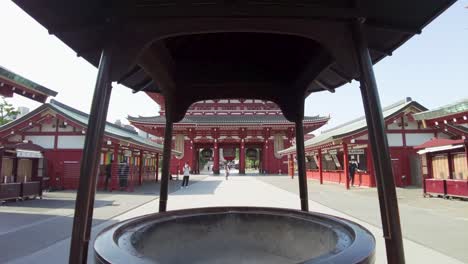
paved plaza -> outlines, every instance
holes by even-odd
[[[21,263],[67,263],[74,203],[74,192],[69,192],[45,193],[45,199],[8,204],[0,208],[0,245],[4,252],[0,256],[0,262]],[[468,202],[452,201],[440,199],[423,199],[419,190],[411,189],[398,189],[407,263],[459,263],[468,262],[468,250],[466,250],[466,236],[463,231],[468,230]],[[298,195],[297,178],[291,179],[285,176],[232,176],[227,182],[223,176],[192,176],[191,185],[186,189],[179,189],[180,181],[171,181],[168,210],[197,207],[218,206],[260,206],[294,208],[299,209],[300,205]],[[350,191],[345,191],[343,186],[328,184],[320,186],[314,181],[309,181],[310,210],[340,216],[357,222],[370,230],[377,239],[377,263],[385,263],[385,251],[380,224],[380,219],[375,189],[354,188]],[[157,193],[159,188],[158,184],[145,184],[131,193],[115,192],[111,193],[99,192],[96,199],[93,227],[93,240],[97,233],[112,224],[132,217],[155,212],[158,207]],[[89,259],[94,257],[91,252]]]

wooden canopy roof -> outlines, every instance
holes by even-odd
[[[48,97],[52,96],[53,97],[57,95],[57,92],[47,88],[28,79],[20,75],[1,66],[0,67],[0,95],[7,97],[12,97],[14,93],[24,96],[36,101],[44,103]]]
[[[326,90],[331,91],[345,83],[359,77],[351,26],[357,20],[363,21],[373,63],[389,55],[452,4],[453,0],[407,0],[379,1],[371,0],[353,1],[349,0],[285,1],[220,1],[122,0],[109,1],[105,0],[68,1],[56,0],[14,0],[18,5],[55,35],[96,67],[103,48],[111,48],[114,52],[111,77],[113,81],[119,81],[136,91],[163,93],[167,101],[171,101],[170,109],[166,109],[174,121],[181,120],[189,106],[194,102],[206,99],[229,98],[250,98],[270,100],[278,104],[289,121],[301,119],[303,115],[304,99],[310,93]]]

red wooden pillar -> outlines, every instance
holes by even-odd
[[[214,159],[213,170],[213,174],[218,175],[219,175],[219,153],[218,142],[216,138],[214,141]]]
[[[344,143],[342,144],[343,148],[343,159],[344,173],[346,185],[346,189],[349,189],[349,180],[350,182],[349,175],[349,166],[348,161],[349,163],[348,152],[348,147],[346,143]]]
[[[320,184],[323,184],[323,168],[322,153],[322,149],[318,149],[318,162],[319,172],[319,176]]]
[[[115,143],[112,157],[111,172],[111,190],[117,190],[118,188],[118,174],[117,176],[118,170],[118,163],[119,145]]]
[[[453,162],[453,157],[451,152],[449,152],[447,153],[448,169],[449,170],[448,173],[449,179],[453,179],[453,173],[454,169]]]
[[[366,155],[367,173],[369,174],[370,180],[370,184],[369,182],[370,187],[372,187],[376,186],[376,182],[373,165],[372,153],[370,147],[369,143],[366,149]]]
[[[241,139],[240,147],[239,152],[239,174],[245,174],[245,144],[244,139]]]
[[[156,172],[155,174],[156,178],[156,182],[158,182],[159,178],[159,153],[156,153]]]
[[[294,176],[294,170],[295,172],[294,163],[294,158],[293,154],[289,154],[288,157],[288,171],[289,177],[290,175],[292,179]]]
[[[465,151],[466,163],[467,168],[468,166],[468,143],[465,143]]]
[[[263,159],[263,165],[264,163],[263,169],[263,173],[268,173],[269,171],[269,152],[269,143],[268,139],[266,139],[264,144]]]
[[[140,150],[139,161],[139,183],[140,187],[142,184],[143,166],[144,162],[143,157],[143,152],[144,151]]]

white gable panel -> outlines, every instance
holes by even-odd
[[[437,138],[446,139],[451,139],[451,137],[445,133],[440,132],[438,133],[437,134]]]
[[[54,147],[54,136],[25,136],[25,140],[31,141],[32,143],[40,146],[47,149],[53,149]]]
[[[403,142],[402,135],[400,133],[397,133],[393,134],[387,134],[387,138],[389,146],[392,147],[396,147],[403,146]]]
[[[59,136],[58,139],[58,144],[57,148],[62,149],[82,149],[84,146],[85,136]]]
[[[410,134],[406,134],[406,142],[407,146],[416,146],[420,145],[434,137],[434,134],[432,133],[412,133]]]

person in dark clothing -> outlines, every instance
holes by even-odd
[[[105,167],[105,190],[108,190],[108,185],[110,178],[111,180],[112,172],[112,160],[111,163],[107,164]]]
[[[356,161],[355,160],[351,160],[349,164],[348,171],[349,169],[349,179],[351,182],[351,186],[355,185],[354,184],[354,177],[357,170],[358,172],[358,165]]]

